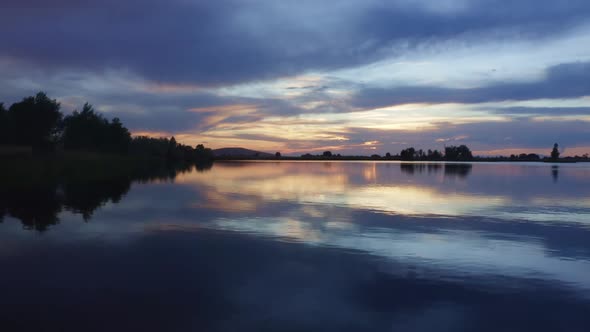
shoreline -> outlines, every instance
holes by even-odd
[[[341,157],[314,157],[310,158],[294,157],[270,157],[266,158],[262,157],[239,157],[215,157],[213,161],[391,161],[403,163],[419,163],[423,162],[452,163],[463,163],[496,162],[519,163],[554,163],[558,164],[563,163],[579,163],[590,162],[590,159],[581,159],[569,160],[568,157],[558,160],[543,159],[539,160],[516,160],[508,158],[476,158],[469,160],[455,160],[433,159],[407,160],[396,158],[379,158],[359,156]]]

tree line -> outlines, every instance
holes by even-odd
[[[81,111],[76,110],[71,114],[64,116],[60,110],[62,106],[54,99],[50,99],[43,91],[36,94],[38,95],[23,98],[22,101],[14,103],[7,109],[0,102],[0,145],[31,147],[35,151],[52,151],[58,148],[73,151],[84,151],[102,153],[128,155],[150,158],[164,158],[170,160],[182,160],[189,161],[210,160],[213,156],[211,149],[205,147],[201,144],[194,147],[177,143],[174,137],[170,138],[153,138],[144,136],[132,137],[129,131],[118,118],[108,119],[94,110],[93,106],[87,103],[83,107]]]
[[[590,161],[589,155],[585,154],[581,156],[567,157],[564,158],[560,157],[559,146],[556,142],[550,152],[550,157],[543,157],[534,153],[505,156],[493,156],[487,157],[477,156],[473,156],[472,151],[466,145],[452,146],[446,146],[443,151],[427,149],[429,150],[417,149],[411,147],[401,150],[400,153],[393,155],[388,152],[383,156],[376,154],[369,156],[343,156],[325,150],[322,154],[314,155],[308,153],[300,156],[299,158],[307,160],[387,160],[414,161],[536,161],[561,162]],[[282,158],[278,152],[276,158]]]
[[[468,161],[473,160],[473,156],[471,150],[465,145],[461,145],[457,146],[445,146],[444,153],[437,150],[433,150],[429,149],[425,151],[421,149],[417,150],[412,147],[404,149],[400,152],[399,157],[402,160],[436,160],[459,161]]]
[[[465,145],[458,146],[449,146],[445,147],[444,153],[440,151],[428,149],[429,150],[416,149],[412,147],[404,149],[397,155],[393,155],[389,152],[382,156],[378,154],[374,154],[369,157],[363,156],[342,156],[339,154],[335,154],[330,151],[324,151],[321,155],[304,154],[299,158],[306,159],[360,159],[358,160],[373,159],[400,160],[407,161],[469,161],[474,159],[471,150]]]

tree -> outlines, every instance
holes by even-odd
[[[280,158],[281,157],[281,153],[280,152],[276,152],[275,155],[276,158]]]
[[[128,152],[131,136],[127,128],[124,127],[119,119],[115,118],[110,122],[100,114],[94,111],[93,106],[86,102],[81,112],[75,111],[70,115],[66,116],[63,122],[64,126],[62,139],[65,149],[85,150],[92,151],[112,153],[124,153]]]
[[[414,148],[412,147],[405,149],[400,152],[400,156],[402,160],[413,160],[415,156],[416,152]]]
[[[209,148],[205,148],[203,144],[198,144],[196,147],[195,152],[195,156],[196,160],[209,160],[213,159],[213,151]]]
[[[391,155],[388,151],[385,156],[387,157],[385,158],[391,158]]]
[[[555,143],[551,152],[551,158],[555,160],[559,159],[560,153],[558,149],[558,145],[559,144]]]
[[[195,162],[200,163],[213,161],[213,151],[209,148],[205,148],[204,144],[199,144],[194,148],[190,146],[177,143],[174,137],[170,139],[166,138],[153,138],[145,136],[137,136],[132,139],[129,150],[129,154],[139,157],[149,159],[163,159],[174,162]]]
[[[131,143],[131,135],[128,129],[124,127],[119,118],[114,118],[111,122],[108,127],[108,131],[107,138],[105,144],[106,149],[110,152],[123,153],[128,152],[130,141]]]
[[[427,159],[432,160],[438,160],[442,159],[442,153],[437,150],[430,150],[430,148],[427,152]]]
[[[472,153],[469,148],[465,145],[462,145],[458,146],[451,146],[445,147],[445,160],[464,161],[473,159]]]
[[[85,103],[81,112],[75,110],[72,114],[65,117],[64,120],[64,130],[62,138],[65,149],[76,149],[74,150],[96,148],[103,140],[104,131],[102,127],[106,126],[106,120],[99,114],[95,113],[92,105]]]
[[[170,160],[178,160],[182,159],[183,153],[180,146],[177,142],[174,136],[169,140],[168,145],[167,158]]]
[[[13,143],[20,145],[29,145],[35,148],[47,148],[52,146],[59,138],[61,126],[60,126],[63,116],[60,110],[60,104],[55,100],[50,99],[45,93],[39,92],[36,96],[26,97],[21,102],[15,103],[9,108],[8,115],[10,123],[13,127]]]
[[[132,139],[130,146],[130,151],[132,155],[139,156],[145,158],[152,158],[165,159],[167,156],[169,144],[169,140],[165,138],[153,138],[145,136],[137,136]]]
[[[325,157],[332,157],[332,152],[330,151],[326,151],[324,152],[323,152],[322,156]]]
[[[11,126],[9,123],[8,113],[6,109],[4,108],[4,104],[0,102],[0,144],[10,144],[9,139],[11,135],[9,133]]]

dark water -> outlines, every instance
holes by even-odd
[[[216,162],[211,169],[174,174],[135,182],[130,178],[98,183],[66,183],[0,190],[0,268],[0,331],[590,331],[590,164],[482,164],[464,165],[351,162]]]

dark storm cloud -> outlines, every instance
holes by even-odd
[[[428,1],[399,1],[394,3],[405,3],[405,6],[397,6],[385,1],[375,6],[368,8],[363,18],[368,30],[384,38],[435,38],[453,37],[461,34],[494,31],[501,36],[505,33],[515,32],[522,33],[529,37],[542,37],[549,33],[553,33],[561,31],[587,19],[590,6],[586,1],[569,1],[565,4],[559,2],[530,0],[505,1],[499,0],[476,0],[474,1],[442,1],[438,2]],[[417,12],[420,7],[427,9],[427,11]]]
[[[410,103],[477,103],[510,100],[528,100],[544,98],[572,98],[590,95],[590,62],[577,62],[557,65],[546,69],[546,76],[543,80],[535,82],[519,83],[508,82],[482,87],[462,89],[453,88],[433,87],[411,86],[387,89],[383,88],[371,88],[359,91],[353,99],[353,105],[360,107],[378,107]]]
[[[151,80],[171,82],[192,82],[209,85],[232,83],[286,76],[307,70],[340,68],[374,61],[397,52],[403,52],[405,48],[455,38],[466,38],[476,43],[490,38],[519,37],[543,38],[563,31],[585,21],[590,10],[590,3],[582,0],[569,1],[566,5],[552,1],[474,1],[459,9],[445,12],[423,0],[411,5],[406,1],[385,2],[376,0],[340,3],[311,1],[266,1],[248,2],[231,0],[211,1],[172,0],[120,1],[109,0],[100,2],[63,0],[49,3],[41,0],[5,0],[0,7],[0,56],[16,57],[47,69],[73,68],[100,71],[106,68],[127,68]]]

